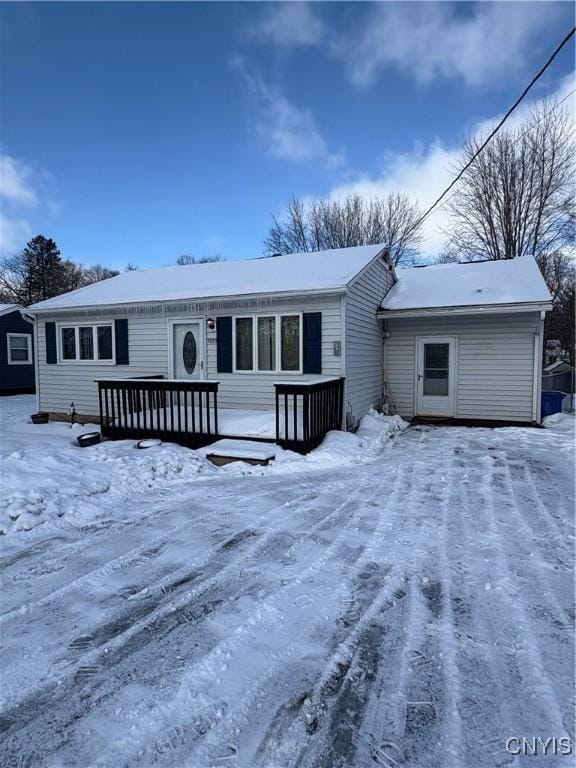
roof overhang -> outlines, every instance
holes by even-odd
[[[347,285],[318,289],[309,289],[297,291],[287,291],[235,294],[201,297],[184,297],[165,299],[144,299],[133,301],[112,302],[105,304],[88,304],[72,306],[52,307],[31,307],[25,311],[34,316],[48,314],[56,315],[83,312],[114,310],[121,308],[156,305],[175,305],[184,303],[203,304],[215,303],[222,304],[229,302],[256,300],[264,300],[269,301],[291,299],[302,297],[341,295],[347,292]]]
[[[495,314],[529,312],[545,312],[552,309],[552,302],[531,302],[527,303],[480,305],[405,309],[389,310],[381,309],[377,311],[377,318],[383,319],[408,318],[434,316],[454,316],[488,314]]]
[[[6,306],[3,310],[0,310],[0,316],[1,316],[15,312],[20,312],[24,318],[29,322],[34,322],[34,316],[24,307],[17,304]]]

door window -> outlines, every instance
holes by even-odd
[[[424,364],[423,387],[423,394],[427,396],[449,396],[449,343],[428,343],[424,345]]]
[[[196,368],[197,356],[197,347],[195,338],[192,331],[187,331],[184,337],[182,352],[184,368],[188,374],[192,374]]]

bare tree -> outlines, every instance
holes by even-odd
[[[448,206],[450,221],[448,232],[449,250],[461,260],[507,259],[530,254],[542,265],[544,260],[574,239],[573,185],[574,181],[574,142],[572,138],[570,116],[567,111],[554,109],[550,104],[533,110],[525,124],[519,130],[499,134],[488,144],[464,174]],[[459,169],[471,159],[481,144],[481,138],[473,138],[466,145]]]
[[[507,259],[531,255],[536,259],[553,299],[553,309],[547,316],[545,333],[546,339],[560,339],[567,354],[574,360],[574,264],[570,254],[573,250],[575,237],[574,184],[574,162],[575,150],[570,113],[548,103],[533,110],[524,124],[518,130],[497,135],[466,171],[448,207],[450,218],[447,247],[439,262]],[[470,159],[480,146],[481,139],[472,139],[465,148],[462,165]]]
[[[98,264],[84,269],[84,285],[88,285],[97,282],[116,276],[120,274],[118,270],[111,269],[100,264]]]
[[[567,361],[574,365],[576,361],[575,354],[575,305],[576,283],[574,272],[573,269],[562,282],[554,298],[554,309],[546,315],[545,332],[545,340],[559,339],[561,348],[565,354]]]
[[[406,194],[392,193],[386,196],[367,200],[356,194],[342,200],[305,202],[294,196],[290,201],[280,219],[273,217],[273,224],[263,244],[267,255],[314,251],[380,243],[387,247],[394,264],[412,263],[418,255],[422,234],[422,225],[417,223],[422,213],[418,206],[410,202]]]
[[[197,257],[193,255],[187,254],[182,254],[176,259],[176,264],[181,266],[184,265],[189,265],[211,263],[221,262],[225,260],[220,254],[216,254],[209,256],[205,256]]]

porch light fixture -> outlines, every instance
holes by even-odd
[[[206,322],[207,324],[207,328],[210,330],[214,330],[215,328],[215,321],[212,317],[208,317]]]

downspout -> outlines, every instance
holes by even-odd
[[[32,316],[34,321],[34,364],[35,368],[36,410],[38,413],[40,410],[40,397],[39,374],[39,358],[38,335],[38,321],[37,316]]]
[[[342,430],[346,431],[347,427],[347,421],[348,403],[347,399],[348,383],[346,375],[346,335],[347,331],[346,324],[346,304],[348,292],[346,292],[340,296],[341,322],[341,327],[340,336],[341,350],[340,348],[341,355],[340,362],[341,374],[344,378],[344,382],[342,424]]]
[[[534,357],[533,396],[532,421],[539,424],[541,421],[541,408],[542,366],[543,345],[544,329],[545,311],[541,311],[539,318],[538,329],[534,335]]]

